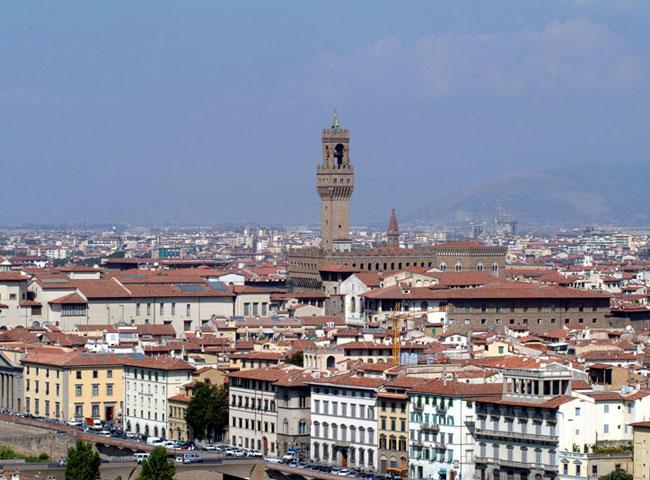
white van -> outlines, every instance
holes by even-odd
[[[150,457],[150,453],[136,453],[134,456],[136,463],[140,464],[146,459]]]
[[[157,437],[148,437],[146,441],[147,446],[148,445],[157,446],[162,445],[163,441],[161,438]]]

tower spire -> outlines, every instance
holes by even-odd
[[[340,130],[340,125],[338,117],[337,108],[335,105],[334,110],[332,125],[332,129],[337,131]]]
[[[399,247],[399,230],[396,212],[395,208],[393,207],[390,214],[387,232],[387,243],[389,247]]]

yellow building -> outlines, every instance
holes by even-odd
[[[226,375],[223,371],[213,368],[205,367],[195,372],[191,382],[183,386],[182,392],[173,396],[168,399],[169,408],[168,423],[169,439],[184,441],[190,440],[192,436],[185,420],[185,415],[189,404],[193,396],[196,384],[201,382],[213,385],[223,385],[227,379]]]
[[[84,352],[54,353],[42,351],[34,351],[27,354],[23,360],[24,413],[67,421],[74,419],[92,418],[108,421],[119,421],[122,415],[123,405],[123,367],[130,355],[101,354]]]
[[[650,422],[646,421],[644,422],[632,423],[633,431],[633,460],[634,464],[633,469],[633,477],[634,480],[650,480]]]
[[[413,387],[425,383],[426,379],[410,377],[399,377],[382,386],[377,392],[378,448],[379,472],[384,475],[388,468],[398,468],[408,472],[408,460],[409,418],[409,398],[408,393]]]

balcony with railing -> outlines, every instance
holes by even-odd
[[[474,461],[477,465],[481,464],[502,467],[507,467],[528,470],[536,470],[554,472],[558,472],[558,466],[555,465],[519,460],[487,457],[474,455]]]
[[[440,424],[421,424],[419,428],[423,431],[436,432],[438,432],[440,428]]]
[[[524,432],[512,430],[496,430],[484,428],[479,427],[475,428],[474,434],[477,436],[499,439],[508,439],[543,442],[547,443],[556,444],[559,442],[559,438],[555,435],[546,434],[529,432]]]

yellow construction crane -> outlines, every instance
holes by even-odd
[[[400,364],[401,347],[401,320],[419,316],[421,316],[423,312],[401,312],[401,302],[397,302],[394,308],[394,311],[392,317],[392,359],[395,364]]]
[[[394,316],[392,320],[392,353],[393,363],[397,365],[400,363],[401,343],[401,320],[400,316]]]

